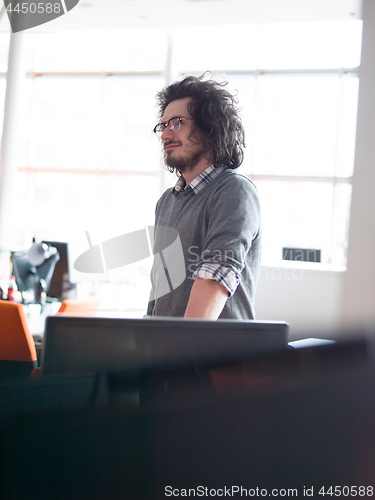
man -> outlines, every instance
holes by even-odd
[[[174,83],[157,94],[160,122],[154,130],[163,143],[164,160],[168,170],[178,174],[179,178],[173,189],[168,189],[161,197],[156,206],[155,245],[161,249],[163,245],[163,228],[173,228],[180,238],[186,270],[186,277],[178,287],[171,286],[168,294],[162,287],[160,275],[154,263],[151,279],[152,289],[147,315],[215,319],[219,318],[254,319],[254,296],[260,261],[261,238],[260,211],[257,190],[250,180],[235,171],[243,161],[244,131],[233,96],[226,90],[225,85],[212,80],[187,76],[182,81]],[[164,262],[165,271],[168,276],[168,263]]]

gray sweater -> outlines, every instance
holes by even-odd
[[[260,261],[261,245],[260,207],[256,188],[249,179],[233,170],[226,169],[206,185],[203,190],[196,194],[189,186],[182,192],[173,197],[171,189],[166,190],[157,203],[154,240],[154,248],[161,249],[166,247],[164,228],[173,228],[174,233],[179,235],[181,241],[184,259],[175,259],[175,265],[182,267],[185,260],[186,278],[183,268],[182,285],[168,288],[169,293],[166,292],[155,263],[151,274],[152,288],[148,310],[148,315],[183,317],[185,312],[194,280],[193,273],[203,263],[217,263],[233,270],[239,279],[239,284],[232,296],[228,297],[220,318],[243,319],[254,319],[254,297]],[[169,264],[164,261],[161,265],[170,269]]]

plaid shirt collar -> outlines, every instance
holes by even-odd
[[[216,177],[225,169],[225,165],[220,165],[216,167],[212,165],[208,167],[195,178],[192,180],[188,186],[186,186],[186,182],[182,174],[179,178],[177,182],[172,190],[172,195],[175,196],[182,192],[190,187],[196,195],[197,194],[202,191],[209,182]]]

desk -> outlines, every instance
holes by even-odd
[[[136,379],[142,386],[138,406],[123,396],[132,388],[132,381],[125,373],[121,381],[116,377],[103,377],[101,383],[84,378],[54,376],[3,389],[0,394],[4,409],[0,423],[1,459],[4,465],[0,470],[2,498],[52,499],[59,490],[60,498],[78,499],[83,498],[121,500],[125,498],[166,500],[165,488],[170,485],[179,490],[201,486],[211,489],[241,487],[251,493],[232,495],[238,497],[255,496],[255,488],[281,491],[294,490],[292,496],[305,497],[304,490],[314,488],[315,499],[323,485],[326,492],[330,485],[352,485],[365,486],[365,491],[372,492],[375,463],[375,436],[373,423],[375,419],[375,372],[366,360],[366,345],[356,341],[352,344],[335,344],[305,349],[295,349],[249,359],[233,367],[239,377],[228,380],[233,386],[219,392],[205,384],[204,373],[178,371],[154,372]],[[267,385],[251,384],[255,376],[264,380],[267,375],[274,375]],[[43,487],[35,480],[41,469],[43,473]]]

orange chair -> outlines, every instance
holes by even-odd
[[[4,301],[0,300],[0,377],[24,375],[30,375],[31,371],[37,366],[37,355],[33,338],[28,327],[26,316],[23,305],[16,303]]]
[[[62,301],[58,314],[63,313],[69,315],[91,317],[95,317],[96,313],[101,301],[100,297],[93,297],[93,298],[86,300],[67,299]]]

